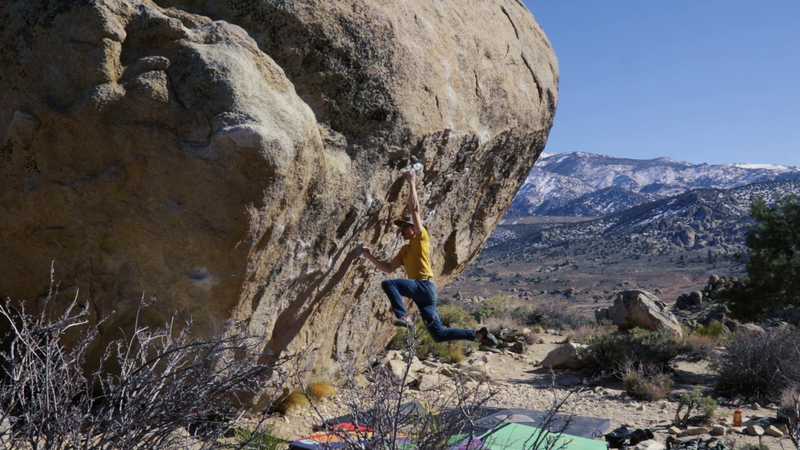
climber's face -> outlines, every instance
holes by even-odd
[[[410,240],[414,235],[414,229],[413,225],[409,224],[404,224],[400,227],[399,231],[402,236],[404,240]]]

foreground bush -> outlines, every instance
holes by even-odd
[[[619,329],[615,326],[609,326],[599,325],[595,323],[591,323],[580,326],[568,333],[564,341],[588,344],[593,340],[598,338],[601,336],[612,334]]]
[[[416,354],[421,358],[437,358],[450,363],[457,363],[464,360],[467,349],[471,350],[471,347],[477,347],[477,343],[473,343],[465,341],[455,341],[440,343],[436,343],[427,331],[422,321],[417,321],[414,329],[415,343],[414,343]],[[389,350],[402,350],[406,348],[406,344],[408,332],[404,329],[398,329],[387,346]]]
[[[475,318],[462,308],[454,305],[444,305],[439,307],[438,308],[438,312],[443,325],[448,328],[457,328],[476,329],[477,325]]]
[[[681,355],[687,360],[691,361],[708,360],[713,357],[715,351],[720,344],[719,340],[711,336],[699,334],[689,334],[684,336],[681,348]]]
[[[788,431],[788,436],[796,448],[800,448],[800,390],[797,384],[793,384],[782,391],[780,399],[780,409],[777,416],[784,419],[786,423]]]
[[[719,374],[717,386],[717,391],[722,395],[731,397],[739,394],[770,402],[777,402],[784,388],[800,381],[800,332],[788,329],[771,328],[764,332],[737,332],[732,339],[725,345],[725,349],[715,362],[715,368]]]
[[[415,339],[414,345],[416,353],[420,358],[435,357],[451,363],[457,363],[464,359],[466,351],[473,347],[472,343],[461,341],[438,343],[434,342],[421,320],[417,320],[414,333]],[[445,305],[438,308],[439,315],[443,325],[448,328],[478,329],[475,318],[462,308],[454,305]],[[406,340],[407,334],[406,329],[398,329],[386,348],[393,350],[401,350],[406,348],[407,344]]]
[[[665,373],[669,368],[670,362],[679,354],[681,347],[680,343],[664,333],[641,330],[637,328],[628,332],[618,332],[600,335],[589,339],[587,347],[579,351],[576,367],[593,376],[614,374],[621,377],[626,367],[630,365],[634,368],[647,366],[649,371],[655,369]]]
[[[478,307],[472,314],[476,321],[481,322],[481,323],[487,319],[494,316],[509,313],[505,305],[508,299],[504,296],[495,296],[481,303]]]
[[[339,440],[335,447],[345,450],[390,450],[407,449],[424,450],[485,449],[476,438],[487,431],[478,420],[494,409],[486,406],[498,391],[485,380],[477,380],[471,375],[455,374],[452,378],[442,377],[439,383],[419,391],[411,392],[414,382],[410,364],[417,352],[417,328],[410,328],[405,332],[404,341],[400,345],[404,354],[405,367],[400,373],[392,371],[387,365],[376,362],[367,365],[368,369],[363,375],[370,382],[365,385],[356,380],[361,376],[348,355],[337,355],[337,360],[341,362],[346,384],[340,388],[338,399],[347,409],[347,415],[351,423],[358,425],[352,429],[336,429],[334,421],[326,421],[323,431],[335,434]],[[512,447],[524,450],[564,450],[564,434],[574,422],[575,414],[585,386],[566,390],[556,387],[554,374],[551,387],[552,402],[537,425],[549,432],[539,434],[524,442],[518,442]],[[507,442],[493,442],[492,448],[502,448]],[[496,426],[501,427],[508,422],[500,421]],[[318,411],[320,418],[324,420],[322,413]]]
[[[623,367],[622,372],[623,383],[627,394],[634,398],[649,401],[655,401],[664,399],[671,393],[672,381],[670,375],[660,370],[660,368],[649,365],[639,365],[637,368],[633,363],[628,363]]]
[[[594,320],[586,315],[574,310],[571,303],[565,299],[563,300],[551,300],[535,303],[525,315],[525,324],[531,326],[539,326],[545,328],[560,330],[573,330],[583,326],[593,324]]]
[[[98,328],[87,323],[88,311],[73,303],[60,317],[32,316],[6,302],[0,305],[0,317],[12,331],[5,338],[5,350],[0,355],[1,376],[0,393],[0,423],[13,425],[0,427],[0,440],[5,448],[30,448],[155,449],[220,448],[219,438],[237,424],[242,404],[276,380],[269,375],[281,373],[281,368],[258,362],[265,356],[258,350],[261,339],[246,334],[231,324],[221,337],[204,340],[190,338],[189,325],[181,327],[169,323],[164,329],[148,329],[136,323],[129,337],[112,342],[101,362],[101,369],[92,374],[84,374],[85,356],[98,335]],[[60,341],[63,334],[83,329],[82,339],[70,348],[65,348]],[[114,371],[105,371],[104,367],[114,367]]]
[[[725,326],[720,322],[716,320],[711,320],[708,325],[702,326],[704,325],[699,326],[693,333],[700,336],[705,336],[713,338],[722,343],[723,339],[728,332]]]
[[[693,420],[698,420],[702,423],[710,423],[716,415],[717,402],[712,398],[707,396],[703,396],[701,390],[695,390],[690,393],[686,393],[680,396],[677,410],[673,421],[673,425],[681,427],[686,427]],[[700,414],[695,416],[691,416],[694,409],[699,409]]]

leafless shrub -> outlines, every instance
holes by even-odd
[[[556,375],[551,370],[551,392],[553,399],[550,407],[541,421],[539,428],[545,431],[531,436],[529,440],[524,443],[523,450],[562,450],[569,446],[569,442],[561,439],[571,426],[576,415],[576,410],[580,402],[580,394],[586,389],[587,384],[568,390],[561,397],[555,383]]]
[[[575,419],[577,407],[582,403],[582,393],[590,383],[583,384],[575,388],[564,390],[557,388],[555,373],[551,372],[551,384],[550,389],[552,397],[552,403],[541,419],[537,428],[542,431],[533,431],[525,442],[505,442],[490,436],[484,441],[485,448],[501,448],[506,447],[524,450],[562,450],[568,447],[572,441],[570,437],[565,434],[572,425]],[[499,426],[504,424],[500,422]]]
[[[779,417],[783,417],[787,421],[788,437],[797,449],[800,449],[800,389],[797,384],[793,384],[782,391],[780,399],[780,406]]]
[[[82,369],[87,348],[97,335],[97,330],[92,327],[72,349],[65,350],[58,339],[70,329],[83,326],[87,323],[85,310],[76,312],[74,303],[56,322],[48,322],[43,315],[35,318],[25,314],[24,310],[16,312],[7,300],[0,308],[0,312],[12,334],[8,349],[0,354],[3,376],[0,392],[0,410],[3,425],[0,430],[0,439],[7,449],[28,442],[32,448],[42,445],[48,448],[61,448],[66,442],[79,442],[82,418],[92,414],[92,402],[72,401],[91,391],[90,381],[83,376]]]
[[[476,381],[457,375],[424,392],[412,392],[411,362],[415,355],[416,330],[411,328],[406,336],[405,361],[402,373],[394,373],[384,364],[372,363],[365,374],[370,383],[366,386],[356,386],[356,369],[346,356],[339,355],[347,384],[339,391],[339,400],[345,404],[349,412],[347,420],[355,426],[352,430],[336,430],[329,425],[326,430],[334,434],[345,443],[337,448],[356,449],[381,449],[392,450],[411,447],[424,450],[434,450],[459,448],[470,449],[478,448],[476,420],[485,415],[484,408],[496,393],[485,381]],[[524,450],[560,450],[564,445],[563,440],[559,440],[572,423],[574,416],[574,410],[564,415],[565,410],[576,404],[576,397],[581,389],[570,391],[565,395],[559,395],[554,381],[552,386],[554,402],[539,426],[548,432],[532,436],[524,445]],[[455,436],[461,436],[461,442],[456,444],[451,440]],[[413,400],[423,400],[415,404]],[[506,424],[501,421],[497,426]]]
[[[714,366],[718,372],[717,391],[727,396],[738,394],[755,397],[760,400],[777,401],[783,389],[795,383],[800,383],[800,333],[790,329],[772,328],[763,333],[739,332],[725,345],[725,349],[715,362]]]
[[[451,389],[438,388],[427,391],[424,408],[413,400],[424,394],[412,395],[411,388],[412,380],[410,371],[411,361],[416,355],[416,328],[409,328],[406,338],[406,362],[402,373],[394,373],[384,364],[372,363],[365,374],[369,382],[366,386],[358,386],[356,382],[357,369],[346,355],[339,355],[346,381],[339,393],[339,399],[349,410],[348,419],[357,428],[347,431],[328,428],[330,432],[337,433],[348,449],[396,449],[404,446],[404,441],[413,440],[413,447],[423,450],[451,448],[450,437],[459,434],[467,434],[467,440],[475,439],[470,432],[472,421],[477,417],[478,411],[495,394],[482,383],[470,386],[467,379],[457,378]]]
[[[91,374],[84,373],[87,351],[98,336],[98,328],[87,323],[88,312],[74,301],[59,317],[49,317],[44,313],[33,317],[25,311],[24,304],[16,309],[8,300],[0,305],[0,316],[6,320],[11,332],[6,337],[7,349],[0,354],[2,383],[0,390],[0,440],[5,448],[148,449],[221,448],[221,437],[233,429],[242,417],[243,406],[255,395],[271,386],[276,387],[287,374],[281,361],[270,365],[261,362],[265,355],[259,349],[260,337],[246,334],[236,323],[229,324],[222,335],[208,339],[197,339],[190,336],[190,322],[179,327],[172,323],[163,328],[149,329],[139,325],[138,318],[130,336],[113,342],[108,347],[99,370]],[[68,349],[61,342],[62,335],[81,329],[81,338]],[[103,370],[112,365],[116,368],[113,372]]]

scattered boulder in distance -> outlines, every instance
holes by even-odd
[[[622,330],[631,329],[637,327],[653,331],[660,331],[679,338],[683,336],[680,324],[673,314],[669,311],[665,303],[649,292],[638,290],[626,290],[617,293],[614,303],[610,308],[604,308],[595,312],[595,317],[600,320],[607,319]]]

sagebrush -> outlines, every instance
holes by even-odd
[[[594,320],[584,313],[575,309],[570,301],[564,299],[561,300],[537,302],[530,306],[524,317],[524,324],[531,326],[539,326],[559,330],[573,330],[583,326],[593,324]]]
[[[701,390],[695,390],[691,392],[682,394],[679,398],[679,402],[673,422],[673,426],[686,427],[690,422],[709,423],[715,417],[717,405],[716,400],[708,396],[703,396]],[[692,416],[692,412],[698,408],[701,414]]]
[[[464,359],[465,355],[477,347],[477,343],[465,341],[455,341],[436,343],[427,331],[422,321],[417,321],[414,328],[414,345],[416,354],[421,358],[436,358],[451,363],[457,363]],[[407,331],[404,329],[398,329],[387,346],[388,349],[395,350],[404,350],[407,346]],[[455,322],[448,322],[452,325]]]
[[[692,361],[707,360],[713,358],[716,349],[719,345],[719,340],[709,335],[689,334],[683,338],[683,341],[681,347],[681,355],[687,360]]]
[[[587,347],[579,350],[576,361],[576,367],[593,376],[604,374],[621,376],[625,368],[630,365],[635,368],[646,366],[651,370],[656,369],[665,373],[670,367],[670,363],[680,354],[681,343],[664,333],[638,329],[598,335],[589,339]]]
[[[784,388],[800,382],[800,333],[793,328],[768,328],[765,332],[737,332],[731,340],[726,343],[724,350],[714,362],[714,366],[718,374],[717,391],[722,395],[732,397],[739,394],[767,402],[777,402]]]
[[[671,375],[662,371],[661,369],[647,364],[636,366],[631,363],[627,363],[622,370],[622,377],[624,386],[627,394],[634,398],[649,401],[655,401],[665,399],[671,392],[672,384]]]
[[[73,301],[60,316],[50,317],[44,312],[35,316],[27,313],[23,304],[17,308],[8,300],[0,305],[0,315],[10,330],[4,340],[4,351],[0,352],[1,383],[0,388],[0,422],[13,425],[0,428],[0,440],[5,448],[136,449],[222,448],[220,438],[235,427],[243,415],[243,406],[260,393],[281,383],[281,375],[286,373],[280,365],[260,362],[267,356],[258,349],[263,337],[246,334],[238,323],[229,323],[221,335],[207,339],[191,338],[190,322],[183,324],[167,323],[164,328],[150,329],[139,325],[138,314],[132,331],[127,337],[114,341],[108,346],[98,369],[92,373],[85,373],[86,354],[98,336],[98,326],[90,324],[88,310]],[[79,330],[81,338],[68,348],[63,345],[61,336]]]

